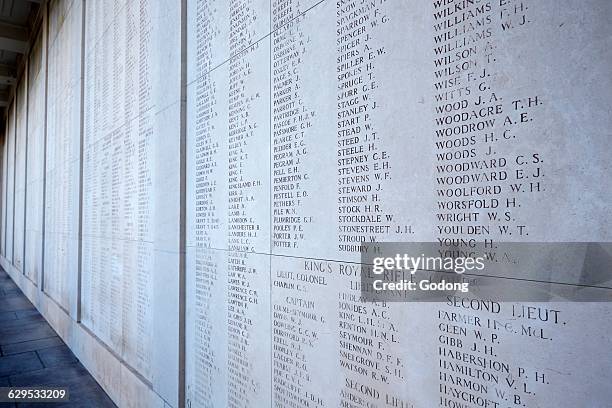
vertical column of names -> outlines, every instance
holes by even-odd
[[[576,46],[556,41],[558,29],[574,18],[562,17],[549,18],[552,3],[524,1],[478,3],[441,1],[434,3],[434,41],[436,180],[438,207],[436,231],[441,248],[452,246],[467,251],[483,241],[495,263],[511,265],[506,271],[520,283],[522,277],[536,279],[540,272],[512,265],[497,248],[500,242],[530,242],[534,240],[555,241],[585,236],[592,240],[598,234],[580,224],[585,220],[574,221],[575,213],[565,214],[563,209],[556,210],[556,218],[552,218],[544,201],[563,202],[573,195],[564,191],[576,174],[559,170],[551,177],[557,161],[578,160],[585,153],[572,147],[568,156],[557,149],[569,135],[567,126],[560,126],[554,109],[544,113],[553,95],[565,97],[564,103],[572,104],[573,95],[585,92],[574,87],[557,86],[559,76],[565,75],[563,66],[553,74],[539,65],[540,55],[554,49],[548,57],[552,62],[560,53],[564,62],[567,49],[578,50]],[[580,313],[590,313],[574,302],[561,305],[494,302],[479,299],[473,294],[472,306],[465,308],[465,300],[455,298],[437,313],[441,331],[452,330],[453,336],[443,335],[446,343],[439,346],[440,405],[449,406],[460,402],[458,396],[462,393],[489,405],[503,405],[508,401],[528,407],[555,400],[555,389],[575,385],[579,380],[557,376],[564,362],[544,362],[540,357],[563,344],[564,331],[581,324]],[[537,283],[523,283],[522,293],[533,291]],[[452,321],[460,309],[469,309],[464,319]],[[568,276],[560,266],[554,279],[563,280]],[[589,143],[600,144],[598,132],[589,135]],[[541,36],[543,43],[528,41],[534,35]],[[493,278],[491,286],[509,283]],[[580,59],[585,58],[582,51],[572,51]],[[526,350],[524,356],[514,353],[519,348]],[[596,182],[588,188],[590,192],[597,191]],[[469,352],[470,360],[457,359]],[[561,179],[564,187],[554,186]],[[591,178],[583,173],[584,183]],[[583,125],[581,133],[590,133]],[[554,133],[554,138],[540,137]],[[561,405],[573,404],[567,399]],[[513,381],[502,381],[509,376]]]
[[[227,405],[232,407],[261,405],[269,399],[269,376],[261,377],[262,372],[269,373],[269,321],[261,322],[261,316],[269,316],[269,255],[259,255],[269,253],[269,94],[269,41],[260,41],[262,37],[257,28],[258,20],[266,21],[269,17],[268,2],[263,6],[255,1],[231,0],[228,5],[230,22],[229,33],[228,92],[227,96],[228,110],[228,170],[226,174],[228,186],[227,277],[227,370],[228,386]]]
[[[67,310],[75,310],[78,261],[79,197],[80,140],[81,40],[82,2],[64,3],[51,7],[49,13],[47,119],[47,130],[45,216],[45,249],[44,266],[45,276],[44,291]]]
[[[272,328],[272,406],[277,407],[312,407],[337,406],[338,396],[333,394],[340,385],[340,379],[336,374],[337,358],[333,325],[337,323],[335,301],[332,295],[338,271],[336,265],[332,262],[284,257],[273,257],[272,266]]]
[[[15,139],[15,188],[14,231],[13,264],[20,272],[24,273],[24,264],[25,222],[26,208],[25,204],[26,196],[26,178],[27,130],[27,113],[28,106],[27,91],[28,81],[25,72],[16,89],[16,99],[15,122],[16,126]],[[27,277],[36,284],[36,277],[32,276]]]
[[[150,369],[151,350],[152,312],[153,274],[154,269],[153,258],[153,217],[155,213],[155,202],[150,199],[153,195],[153,185],[156,178],[155,169],[155,138],[153,120],[153,109],[157,101],[152,100],[153,79],[151,73],[151,64],[150,57],[153,53],[151,38],[154,25],[151,17],[152,9],[149,0],[140,2],[138,26],[139,40],[139,65],[138,98],[139,106],[137,155],[138,159],[137,174],[138,185],[137,202],[137,211],[138,271],[135,277],[136,296],[137,302],[135,321],[137,326],[136,357],[139,365],[147,373]]]
[[[15,103],[14,102],[7,108],[7,127],[8,131],[7,136],[7,200],[6,217],[7,219],[5,231],[5,247],[6,257],[10,263],[13,261],[13,249],[14,243],[13,239],[14,217],[14,210],[15,206],[14,201],[15,193],[14,195],[15,184],[14,182],[15,166]]]
[[[313,192],[309,182],[310,174],[304,162],[308,160],[309,144],[315,135],[311,127],[315,114],[315,110],[305,105],[301,89],[306,88],[300,68],[306,58],[311,44],[310,33],[301,28],[300,21],[305,18],[298,2],[291,0],[275,1],[272,10],[272,31],[271,35],[272,57],[271,67],[272,71],[271,107],[272,111],[272,218],[272,252],[299,248],[301,243],[308,238],[308,224],[312,224],[314,218],[305,206]]]
[[[150,68],[152,17],[152,6],[147,1],[119,3],[109,10],[92,5],[88,10],[87,20],[92,22],[87,41],[86,86],[86,134],[84,179],[84,249],[83,300],[88,306],[83,321],[132,367],[146,378],[150,378],[152,363],[152,303],[154,258],[153,254],[154,236],[153,220],[155,208],[153,196],[155,157],[155,132],[153,118],[152,82]]]
[[[24,273],[36,282],[42,269],[43,221],[44,150],[45,142],[44,138],[45,86],[47,71],[44,67],[46,48],[45,40],[41,34],[34,43],[28,61],[29,81],[27,90],[29,102],[28,107],[28,133],[26,196],[25,243]]]
[[[521,10],[527,10],[523,1],[509,9],[516,9],[517,14],[507,19],[504,7],[495,6],[492,2],[476,3],[466,2],[454,3],[434,2],[434,58],[436,177],[438,207],[436,231],[441,245],[453,245],[455,239],[465,238],[467,247],[477,240],[484,241],[491,247],[493,241],[520,240],[527,236],[528,226],[520,208],[521,196],[543,192],[541,166],[542,158],[539,152],[515,156],[519,141],[516,137],[516,130],[533,121],[532,110],[541,105],[542,99],[535,94],[514,100],[513,90],[503,86],[500,78],[507,75],[497,60],[498,44],[512,27],[510,20],[528,21]],[[528,172],[533,174],[534,181],[524,182]]]
[[[361,252],[361,243],[384,239],[390,234],[394,216],[382,201],[382,195],[391,182],[391,155],[384,146],[390,137],[385,126],[377,121],[377,110],[376,90],[384,79],[381,75],[386,51],[384,39],[377,35],[387,22],[387,7],[384,3],[372,2],[354,2],[338,3],[336,11],[337,20],[336,41],[338,82],[337,87],[337,164],[338,202],[337,209],[339,228],[337,249],[341,253]]]
[[[107,155],[110,166],[108,189],[109,194],[104,196],[109,197],[109,216],[103,218],[102,222],[109,222],[111,229],[110,234],[102,237],[110,246],[111,263],[110,265],[111,281],[110,287],[111,299],[116,300],[109,304],[110,317],[109,330],[111,339],[115,352],[123,356],[128,343],[124,337],[124,331],[131,323],[126,306],[131,300],[129,293],[130,279],[134,266],[130,261],[130,254],[125,253],[131,229],[125,224],[124,214],[126,209],[125,202],[130,199],[125,177],[130,173],[128,156],[130,141],[129,126],[125,119],[122,107],[125,96],[125,64],[126,4],[117,4],[112,17],[109,28],[102,36],[102,48],[107,55],[103,63],[108,72],[108,92],[104,100],[106,103],[102,113],[108,121],[109,141]]]
[[[8,175],[8,143],[9,133],[8,131],[9,127],[7,122],[5,125],[5,135],[3,139],[2,153],[2,203],[1,212],[2,210],[1,219],[0,242],[0,254],[6,258],[6,233],[7,211],[8,202],[7,201]]]
[[[188,57],[191,73],[187,90],[187,144],[188,148],[187,167],[187,300],[188,304],[187,323],[187,339],[186,396],[188,403],[197,406],[227,406],[227,294],[226,253],[228,212],[227,195],[227,171],[229,164],[227,160],[227,120],[225,102],[227,88],[226,63],[214,71],[216,59],[220,59],[215,46],[222,37],[224,18],[223,5],[209,1],[194,1],[189,3]]]
[[[121,153],[116,159],[121,162],[121,177],[119,181],[122,191],[117,201],[118,211],[116,218],[117,225],[121,225],[118,239],[112,241],[119,251],[123,269],[122,274],[122,305],[123,325],[121,329],[123,338],[122,353],[129,357],[130,364],[139,367],[146,362],[139,355],[139,333],[142,328],[139,319],[139,313],[146,310],[139,310],[139,281],[140,267],[139,250],[141,245],[139,232],[140,216],[138,211],[139,179],[139,133],[138,124],[140,117],[138,108],[140,103],[139,86],[139,57],[140,43],[139,32],[140,2],[126,2],[124,10],[116,19],[114,26],[121,26],[120,44],[123,46],[116,51],[121,53],[121,63],[115,63],[115,70],[122,70],[121,75],[124,82],[120,84],[121,88],[118,92],[114,92],[117,98],[115,106],[120,108],[121,114]]]

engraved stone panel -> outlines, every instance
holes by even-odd
[[[27,138],[27,121],[28,109],[27,80],[25,76],[17,88],[17,98],[15,114],[15,122],[16,126],[15,135],[15,197],[14,208],[13,264],[20,272],[24,272],[23,267],[24,267],[25,233],[24,229],[25,225],[26,172]],[[36,283],[36,277],[27,275],[29,279]]]
[[[246,2],[239,2],[215,0],[208,1],[194,0],[187,2],[187,16],[188,22],[187,41],[188,45],[187,60],[187,83],[191,84],[205,73],[209,72],[229,60],[230,56],[235,56],[254,44],[263,41],[270,31],[270,2],[265,0],[250,0]]]
[[[268,79],[270,48],[269,41],[255,42],[256,22],[269,17],[269,8],[244,7],[238,2],[231,2],[227,5],[232,13],[238,13],[240,18],[232,22],[230,37],[231,48],[240,51],[227,61],[209,72],[208,63],[215,53],[208,49],[213,39],[206,29],[194,21],[190,22],[197,34],[189,38],[199,52],[194,54],[188,53],[188,59],[194,63],[197,79],[187,87],[188,106],[187,110],[188,192],[188,246],[201,246],[242,251],[268,252],[270,215],[269,210],[269,162],[269,92]],[[204,13],[209,6],[199,4]]]
[[[104,347],[105,353],[86,358],[121,402],[156,406],[132,397],[147,393],[169,406],[178,406],[184,390],[186,407],[326,407],[563,408],[612,406],[612,341],[608,333],[612,322],[612,254],[607,246],[585,246],[552,261],[553,267],[542,271],[500,249],[504,243],[611,242],[610,185],[612,67],[612,8],[608,0],[434,0],[414,2],[395,0],[187,0],[183,2],[143,0],[52,0],[45,5],[43,35],[29,45],[7,117],[3,146],[0,251],[9,269],[25,273],[22,283],[34,295],[41,276],[46,298],[32,300],[60,323],[59,331],[81,351]],[[475,290],[446,296],[439,302],[368,301],[362,294],[362,256],[373,243],[433,242],[441,254],[467,254],[482,242],[502,266],[491,273],[461,275]],[[543,295],[548,302],[503,298],[508,293]],[[443,272],[426,268],[418,272],[434,280]],[[608,302],[571,302],[597,298]]]
[[[82,3],[77,1],[54,3],[50,9],[49,20],[49,51],[48,74],[46,172],[45,219],[45,276],[44,291],[65,309],[76,315],[76,309],[78,274],[79,193],[80,175],[80,136],[81,61]]]
[[[128,2],[86,9],[86,45],[91,46],[85,50],[85,117],[83,187],[83,322],[129,364],[147,378],[151,378],[151,301],[154,201],[150,200],[155,179],[155,158],[151,92],[152,82],[148,64],[151,51],[151,8],[147,2]],[[87,22],[92,21],[91,29]]]
[[[25,258],[24,273],[37,283],[42,271],[43,219],[44,150],[45,146],[44,132],[45,86],[46,77],[45,62],[45,46],[43,37],[39,37],[38,41],[34,43],[28,66],[29,73],[28,90],[28,132],[26,201],[25,228]]]
[[[6,186],[7,194],[7,205],[5,209],[7,222],[6,223],[5,233],[6,241],[6,259],[11,263],[13,259],[14,237],[14,222],[15,174],[15,115],[14,102],[8,107],[7,124],[7,182]]]
[[[410,38],[414,17],[407,4],[396,2],[354,4],[349,2],[341,7],[331,2],[321,2],[301,13],[300,2],[287,1],[275,3],[273,28],[272,97],[273,147],[271,152],[273,171],[273,228],[272,253],[330,259],[358,261],[362,241],[401,240],[412,231],[418,210],[428,208],[425,200],[411,205],[409,212],[404,209],[408,189],[420,188],[417,182],[422,171],[409,164],[423,157],[422,125],[411,119],[413,109],[420,109],[413,95],[412,83],[404,77],[398,67],[405,67],[414,54],[404,36]],[[415,66],[411,75],[418,75],[419,67]]]
[[[187,57],[188,61],[187,116],[187,328],[186,388],[188,404],[199,406],[266,406],[270,399],[271,377],[260,375],[271,371],[269,278],[270,274],[269,243],[270,237],[270,163],[269,76],[270,42],[263,38],[270,18],[269,3],[232,1],[228,3],[190,2],[188,15]]]
[[[197,273],[188,275],[187,344],[190,354],[186,361],[187,379],[186,394],[191,406],[267,406],[270,398],[271,342],[270,269],[270,260],[267,255],[205,248],[189,248],[186,266]]]
[[[359,264],[327,261],[313,259],[272,256],[272,289],[273,385],[272,406],[371,406],[385,402],[393,407],[411,403],[409,371],[417,377],[424,373],[413,370],[407,361],[412,345],[410,333],[407,329],[409,319],[405,319],[407,305],[399,303],[363,303],[360,299],[361,268]]]
[[[180,191],[180,9],[177,3],[141,1],[86,4],[85,17],[83,175],[82,307],[83,323],[132,369],[145,379],[154,391],[174,405],[178,404],[179,336],[179,317]]]
[[[0,233],[0,254],[6,258],[6,235],[7,213],[7,194],[8,172],[8,137],[9,139],[8,130],[8,122],[5,126],[5,133],[2,142],[2,194],[1,196],[2,204],[0,216],[1,220]]]
[[[603,181],[609,178],[612,81],[606,71],[612,60],[607,23],[611,10],[603,0],[506,2],[435,0],[414,4],[398,1],[274,1],[263,18],[258,1],[227,4],[190,0],[187,9],[187,374],[187,399],[193,406],[248,405],[248,399],[224,400],[227,345],[222,336],[219,302],[227,295],[224,278],[231,275],[219,250],[232,248],[231,234],[244,238],[242,250],[269,256],[271,361],[270,382],[270,406],[392,406],[396,407],[523,406],[575,407],[588,403],[605,407],[612,399],[602,379],[612,377],[612,361],[597,352],[610,346],[600,331],[611,323],[609,304],[499,302],[475,293],[446,299],[445,303],[364,302],[360,298],[360,256],[366,242],[431,242],[468,251],[476,241],[493,247],[504,242],[611,241],[609,214],[612,192]],[[471,276],[472,283],[527,292],[539,285],[589,296],[609,297],[610,279],[604,273],[594,288],[583,288],[577,280],[567,287],[558,283],[576,275],[567,265],[540,282],[530,282],[530,271],[508,265],[498,277]],[[234,139],[231,88],[238,83],[241,99],[253,94],[250,89],[269,87],[268,100],[268,138]],[[269,43],[268,66],[232,63],[225,55],[244,56],[232,51],[233,25],[257,37],[263,20],[269,23],[265,40]],[[253,195],[248,179],[235,190],[234,163],[254,180],[268,167],[268,203]],[[267,148],[268,157],[260,157],[255,171],[242,159]],[[268,230],[258,220],[264,205],[269,209]],[[259,114],[247,109],[249,119],[239,123],[260,123]],[[269,244],[250,245],[265,233]],[[232,153],[233,146],[240,148],[237,162]]]

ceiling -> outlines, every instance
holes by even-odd
[[[40,6],[45,0],[0,0],[0,110],[4,111],[10,101],[12,90],[23,69],[24,58],[30,47],[30,41],[41,19]],[[4,118],[4,112],[0,116]]]

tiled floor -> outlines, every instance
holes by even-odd
[[[0,387],[12,386],[21,387],[45,386],[56,387],[69,387],[70,403],[24,404],[0,403],[0,407],[85,407],[89,408],[106,407],[116,407],[110,399],[33,306],[6,273],[0,267]]]

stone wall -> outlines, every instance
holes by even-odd
[[[132,1],[56,0],[47,4],[44,21],[7,114],[2,150],[0,262],[119,406],[370,407],[602,407],[612,405],[610,347],[612,268],[610,207],[612,59],[612,8],[607,0],[436,0],[412,2],[395,0],[234,0]],[[483,291],[445,296],[442,302],[367,302],[360,298],[363,254],[371,242],[432,242],[442,248],[482,243],[498,250],[508,243],[597,243],[571,246],[571,262],[552,261],[538,271],[511,260],[491,274],[466,274],[464,279]],[[539,294],[527,300],[490,295],[486,290]]]

